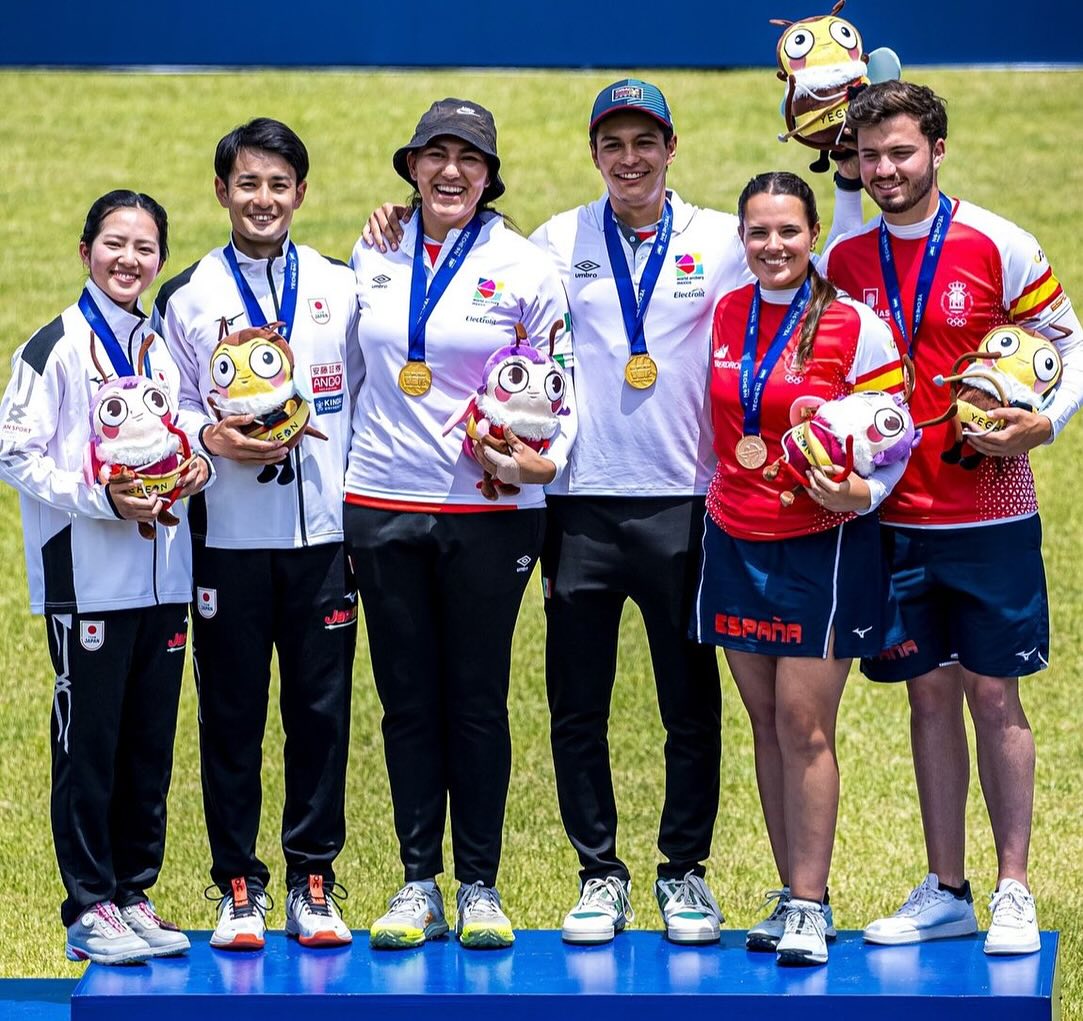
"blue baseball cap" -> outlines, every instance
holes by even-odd
[[[659,122],[668,133],[672,134],[674,130],[671,112],[665,97],[656,85],[637,79],[623,79],[608,86],[599,93],[594,103],[591,115],[589,130],[592,135],[599,122],[609,115],[630,110],[643,112]]]

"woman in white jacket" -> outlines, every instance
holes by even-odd
[[[191,593],[190,542],[181,499],[201,489],[209,479],[209,462],[200,455],[184,457],[198,445],[177,409],[178,373],[162,341],[150,332],[138,299],[157,276],[168,252],[166,211],[147,194],[115,190],[95,201],[88,214],[78,249],[90,276],[78,300],[16,350],[0,413],[0,477],[19,490],[32,612],[45,615],[50,654],[56,675],[51,733],[52,769],[51,816],[56,856],[67,895],[61,907],[69,959],[119,963],[187,951],[188,938],[157,915],[145,892],[158,878],[164,851],[166,807]]]
[[[568,388],[558,431],[543,453],[505,431],[508,449],[464,449],[464,427],[446,429],[489,371],[490,355],[515,343],[518,325],[537,346],[547,348],[551,331],[564,323],[568,308],[561,283],[547,256],[514,231],[488,205],[503,193],[493,115],[474,102],[445,98],[424,114],[410,142],[395,153],[393,166],[416,190],[416,212],[398,251],[382,253],[359,242],[350,261],[358,279],[360,345],[366,369],[353,417],[353,436],[346,476],[344,526],[364,607],[375,683],[383,706],[384,744],[405,883],[369,930],[373,947],[409,947],[449,931],[436,876],[443,870],[442,842],[449,809],[458,890],[456,932],[465,947],[507,946],[515,938],[495,887],[512,756],[507,707],[512,635],[522,596],[541,547],[545,499],[541,488],[563,469],[575,429],[574,401]],[[509,391],[531,374],[522,366]],[[530,366],[543,356],[530,350]]]

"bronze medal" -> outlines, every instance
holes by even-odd
[[[424,395],[431,388],[432,374],[430,369],[424,361],[408,361],[400,371],[398,378],[398,384],[401,390],[409,396],[416,397]]]
[[[755,470],[760,468],[767,462],[767,446],[759,435],[744,435],[737,443],[735,449],[737,461],[744,469]]]
[[[658,376],[657,365],[649,355],[644,353],[631,356],[626,364],[624,375],[627,382],[631,387],[641,390],[648,389],[654,385]]]

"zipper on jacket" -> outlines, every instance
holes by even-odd
[[[303,491],[302,457],[299,444],[291,451],[295,461],[295,471],[298,502],[299,524],[303,547],[308,545],[305,507]],[[280,318],[280,311],[278,299],[273,280],[273,265],[274,259],[268,259],[266,272],[271,295],[274,306],[276,319]]]
[[[303,547],[308,545],[305,508],[303,492],[302,457],[299,443],[292,452],[295,457],[295,469],[298,500],[299,522]]]
[[[267,259],[267,265],[266,272],[270,293],[274,307],[275,319],[280,319],[280,306],[273,279],[273,268],[274,258]]]
[[[152,588],[155,604],[160,606],[160,601],[157,586],[158,562],[158,527],[156,522],[154,526],[153,551]]]

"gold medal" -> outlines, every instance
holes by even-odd
[[[648,389],[654,385],[658,376],[657,365],[649,355],[645,353],[631,356],[626,364],[624,376],[627,382],[631,387],[641,390]]]
[[[398,378],[398,384],[401,390],[409,396],[416,397],[424,395],[431,388],[432,374],[430,369],[424,361],[408,361],[400,371]]]
[[[759,435],[744,435],[737,443],[735,449],[737,461],[744,469],[755,470],[760,468],[767,462],[767,446]]]

